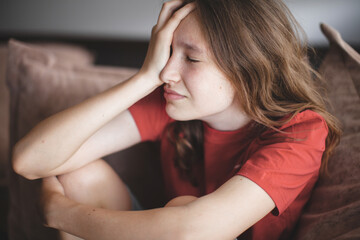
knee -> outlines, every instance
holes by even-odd
[[[102,179],[106,178],[106,168],[107,163],[103,160],[100,159],[93,162],[87,165],[86,165],[81,168],[69,173],[58,176],[58,178],[64,189],[67,196],[71,197],[81,193],[83,194],[85,189],[85,191],[94,188],[102,183]]]
[[[58,176],[59,182],[63,185],[66,196],[75,201],[93,206],[116,210],[129,210],[131,206],[131,203],[128,191],[125,185],[114,170],[103,160],[97,160],[77,170],[70,173]]]

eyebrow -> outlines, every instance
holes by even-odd
[[[193,44],[187,42],[181,41],[180,40],[179,45],[185,48],[186,49],[196,52],[200,54],[203,54],[204,52],[204,50]]]

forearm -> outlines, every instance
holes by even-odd
[[[57,204],[57,210],[48,219],[49,226],[69,233],[85,239],[120,239],[124,240],[129,239],[152,239],[156,240],[167,239],[181,239],[182,233],[181,227],[182,217],[184,214],[184,209],[180,207],[161,208],[157,209],[142,211],[113,211],[104,209],[94,208],[89,206],[78,204],[63,197],[57,200],[64,201],[60,204]]]
[[[46,173],[64,164],[81,146],[85,141],[104,125],[133,104],[157,87],[146,82],[151,82],[142,75],[136,75],[127,81],[117,85],[110,89],[81,103],[50,117],[39,124],[22,139],[16,145],[13,156],[13,161],[14,169],[19,173],[29,178],[36,178],[41,177]]]
[[[241,176],[235,176],[214,192],[200,198],[185,196],[177,198],[169,202],[166,206],[176,206],[143,211],[115,211],[95,208],[75,203],[64,196],[63,190],[59,189],[60,183],[56,184],[56,178],[52,178],[52,185],[49,185],[49,179],[44,179],[43,203],[44,217],[49,226],[86,239],[167,239],[194,239],[198,240],[207,239],[214,239],[229,240],[234,239],[269,213],[275,206],[274,202],[266,192],[252,181]]]

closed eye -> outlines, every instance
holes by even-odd
[[[188,61],[192,63],[201,62],[198,60],[194,59],[187,56],[186,59]]]

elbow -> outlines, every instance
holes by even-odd
[[[17,174],[22,176],[29,180],[34,180],[38,178],[31,174],[29,174],[23,166],[24,165],[19,164],[18,161],[14,161],[13,159],[13,162],[12,167],[15,173],[17,173]]]
[[[30,180],[33,180],[38,178],[40,178],[31,173],[29,166],[29,162],[31,162],[21,153],[23,152],[19,150],[18,142],[13,148],[12,161],[11,161],[14,172]]]

